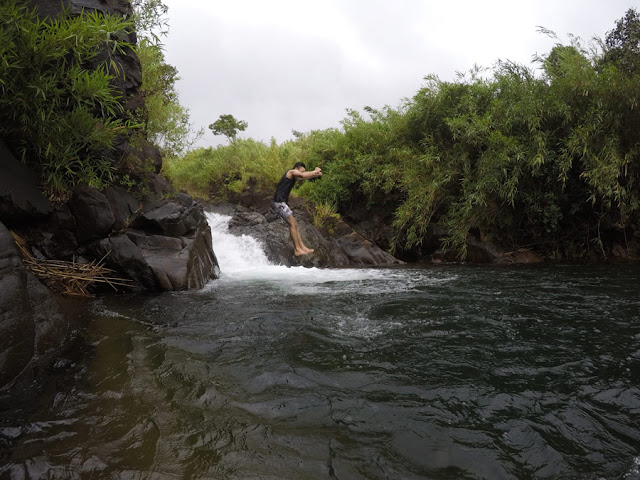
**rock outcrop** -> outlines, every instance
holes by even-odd
[[[131,50],[112,58],[112,53],[105,51],[94,60],[95,65],[85,65],[89,70],[102,62],[113,59],[117,61],[119,70],[125,74],[115,75],[114,86],[123,98],[125,109],[132,111],[144,105],[144,100],[140,88],[142,81],[142,69],[140,61],[136,54]],[[134,13],[130,0],[27,0],[28,4],[36,10],[40,18],[55,17],[60,14],[63,8],[73,15],[79,15],[84,12],[97,12],[107,15],[115,15],[129,17]],[[137,41],[137,36],[135,32],[119,32],[119,40],[135,45]],[[130,148],[125,141],[124,149]]]
[[[104,260],[105,264],[119,275],[133,280],[139,289],[153,291],[198,289],[216,277],[218,266],[211,242],[210,229],[201,207],[188,194],[178,194],[173,200],[161,199],[159,193],[142,202],[120,187],[110,187],[101,192],[91,187],[77,189],[66,204],[53,206],[36,188],[36,178],[0,143],[0,221],[19,232],[27,241],[34,257],[63,260]]]
[[[44,219],[53,212],[53,206],[45,196],[33,186],[38,182],[35,174],[18,161],[14,157],[7,147],[4,141],[0,138],[0,218],[16,223],[20,223],[34,219]]]
[[[16,159],[0,138],[0,388],[49,365],[63,347],[70,321],[61,313],[57,299],[24,265],[9,228],[24,238],[29,253],[36,259],[72,260],[79,262],[103,259],[106,265],[116,270],[116,276],[130,278],[138,289],[157,291],[199,288],[217,275],[217,261],[213,252],[209,227],[202,209],[186,194],[169,199],[170,186],[157,175],[162,165],[159,149],[142,141],[131,143],[128,138],[120,136],[110,154],[113,167],[139,165],[137,181],[144,182],[149,192],[142,201],[118,186],[101,191],[87,187],[76,190],[66,204],[53,204],[38,190],[38,178]],[[89,70],[108,60],[117,62],[119,74],[114,76],[113,87],[122,99],[124,119],[143,104],[141,63],[133,50],[127,48],[125,53],[114,55],[106,51],[82,67]],[[92,11],[129,17],[133,13],[130,0],[27,0],[29,5],[36,8],[40,18],[55,17],[64,9],[74,15]],[[135,45],[137,35],[129,30],[117,33],[119,40]]]
[[[326,219],[326,223],[319,228],[314,225],[309,204],[298,198],[291,198],[289,204],[293,209],[301,235],[306,245],[315,250],[313,254],[298,257],[294,256],[288,226],[271,210],[269,200],[263,197],[252,199],[255,204],[252,209],[242,205],[209,207],[214,211],[229,214],[233,217],[229,224],[229,232],[236,235],[247,234],[257,239],[264,245],[267,258],[274,263],[288,266],[327,267],[375,266],[396,265],[404,263],[388,254],[356,232],[343,221],[335,218]]]
[[[67,335],[68,323],[61,311],[54,295],[35,278],[24,266],[12,236],[4,224],[0,223],[0,389],[22,379],[27,380],[52,363],[59,352]]]
[[[139,212],[129,212],[135,204],[131,204],[117,215],[112,214],[114,209],[122,208],[122,197],[116,196],[111,192],[109,197],[113,203],[113,208],[106,195],[105,200],[109,208],[102,216],[108,220],[112,218],[120,217],[118,224],[122,223],[121,216],[130,214],[124,224],[129,226],[105,238],[88,243],[84,249],[93,258],[104,258],[107,265],[117,271],[125,274],[147,290],[156,291],[184,290],[201,288],[209,281],[217,277],[219,270],[217,260],[213,251],[210,229],[202,208],[194,202],[190,196],[181,193],[174,201],[165,200],[153,202],[145,206],[140,206]],[[92,196],[87,196],[93,203],[93,198],[101,192],[94,192]]]
[[[133,280],[138,289],[155,291],[200,288],[218,274],[217,262],[212,248],[210,230],[202,209],[187,194],[178,195],[173,201],[157,199],[142,203],[121,188],[109,188],[104,193],[88,187],[78,190],[66,205],[53,205],[36,189],[36,178],[6,150],[0,141],[0,390],[21,379],[27,380],[53,363],[64,346],[70,329],[69,320],[61,311],[56,297],[25,267],[8,227],[24,237],[33,257],[64,260],[96,260],[101,259],[119,275]]]

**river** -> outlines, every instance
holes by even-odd
[[[249,237],[234,237],[225,232],[229,217],[208,213],[222,276],[201,291],[147,295],[113,295],[94,300],[81,335],[82,352],[59,361],[54,390],[33,405],[14,405],[0,414],[0,478],[245,479],[640,479],[640,268],[627,265],[583,266],[519,266],[501,267],[453,265],[383,269],[326,269],[288,268],[269,264],[258,243]]]

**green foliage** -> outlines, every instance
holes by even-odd
[[[169,27],[167,18],[168,8],[161,0],[132,0],[131,3],[133,8],[134,14],[133,18],[135,23],[136,32],[143,42],[156,46],[161,46],[160,37],[168,34]]]
[[[149,141],[160,149],[163,158],[175,157],[184,153],[187,149],[192,148],[197,139],[202,135],[202,131],[194,132],[191,125],[188,111],[180,104],[175,82],[179,79],[176,68],[166,63],[160,44],[155,44],[148,40],[142,39],[137,46],[137,53],[142,65],[143,82],[141,89],[145,100],[144,105],[136,114],[138,120],[142,127],[141,134]]]
[[[214,135],[223,135],[227,137],[231,143],[235,142],[238,133],[245,130],[249,124],[245,121],[239,121],[234,118],[233,115],[223,114],[214,123],[210,124],[208,128],[212,131]]]
[[[340,212],[348,212],[352,205],[366,200],[372,210],[387,201],[396,201],[394,249],[418,248],[427,236],[429,224],[436,221],[450,233],[447,242],[463,259],[466,253],[466,241],[470,232],[515,247],[534,244],[556,243],[568,238],[590,238],[605,225],[616,230],[637,221],[640,203],[639,178],[640,118],[638,109],[640,75],[629,75],[629,71],[586,51],[575,38],[570,46],[558,45],[546,56],[539,59],[542,76],[520,65],[502,61],[491,71],[474,70],[454,83],[427,76],[425,86],[398,111],[387,108],[381,112],[368,109],[369,119],[350,111],[341,131],[334,129],[310,134],[309,154],[324,169],[323,181],[305,186],[305,192],[316,201],[334,203]]]
[[[63,195],[78,184],[87,184],[100,188],[113,180],[114,170],[109,154],[118,135],[126,134],[133,126],[121,118],[122,108],[119,97],[112,87],[113,76],[120,73],[117,56],[131,46],[119,40],[118,33],[132,29],[132,22],[121,18],[93,13],[72,17],[66,11],[57,19],[39,20],[34,11],[15,1],[9,0],[0,4],[0,136],[10,141],[25,161],[35,164],[41,173],[46,188],[53,194]],[[97,68],[89,70],[84,66],[95,59],[100,52],[106,52],[107,58]]]
[[[640,65],[640,16],[635,9],[629,9],[623,18],[617,21],[616,28],[607,33],[605,40],[605,54],[602,62],[616,64],[620,69],[629,74],[637,72]]]
[[[333,233],[333,229],[331,225],[333,221],[340,220],[340,215],[337,211],[337,207],[333,204],[327,203],[322,203],[314,205],[313,218],[313,223],[316,228],[320,229],[327,228],[329,231],[329,233]]]
[[[323,168],[323,178],[303,184],[297,192],[310,198],[317,205],[316,222],[324,226],[334,214],[346,214],[355,206],[395,211],[393,250],[419,249],[429,234],[429,225],[436,222],[447,231],[446,245],[464,259],[470,233],[512,248],[536,246],[554,255],[559,249],[585,254],[594,244],[604,253],[602,231],[626,233],[629,226],[640,226],[640,72],[635,73],[638,62],[637,14],[632,10],[609,35],[602,51],[588,50],[573,36],[569,45],[559,43],[546,55],[537,58],[538,71],[510,62],[500,62],[491,70],[474,69],[451,83],[427,76],[423,87],[399,108],[349,110],[340,128],[304,133],[294,131],[295,141],[269,147],[247,140],[230,146],[193,152],[173,164],[171,176],[204,192],[213,185],[224,185],[222,193],[245,188],[250,175],[260,180],[260,187],[272,189],[283,171],[297,161]]]
[[[261,142],[239,139],[231,145],[214,148],[201,148],[191,151],[182,158],[171,158],[166,160],[163,167],[164,174],[178,187],[186,190],[196,196],[221,200],[225,200],[231,192],[242,192],[251,181],[255,188],[271,191],[283,173],[297,161],[299,152],[297,148],[289,143],[279,146],[274,141],[268,146]]]

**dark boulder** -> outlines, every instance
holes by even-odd
[[[92,240],[106,237],[112,230],[116,221],[110,205],[105,195],[94,188],[90,187],[83,187],[75,191],[68,205],[76,221],[76,236],[81,243]]]
[[[188,194],[184,192],[180,192],[175,195],[174,194],[173,200],[174,202],[179,204],[186,208],[192,207],[195,203],[193,198]]]
[[[147,235],[134,231],[130,231],[126,234],[137,247],[154,276],[159,289],[166,291],[196,289],[202,288],[209,281],[218,277],[219,271],[218,263],[212,248],[210,230],[206,221],[198,226],[189,236],[172,237],[160,235]]]
[[[256,239],[264,246],[265,254],[270,261],[274,263],[288,266],[305,264],[305,266],[314,267],[326,266],[337,267],[348,265],[348,259],[340,249],[332,248],[331,240],[324,238],[318,230],[304,220],[298,221],[298,227],[304,242],[310,248],[316,251],[312,254],[296,258],[293,253],[293,246],[287,224],[274,214],[266,216],[260,213],[243,211],[241,207],[234,214],[229,224],[229,232],[235,235],[249,235]]]
[[[542,263],[545,261],[543,257],[536,253],[530,250],[526,249],[520,249],[515,251],[503,253],[496,261],[496,263],[503,264],[508,264],[512,263],[517,264],[533,264]]]
[[[469,235],[467,239],[467,257],[465,260],[472,263],[523,264],[540,263],[544,261],[542,257],[534,252],[526,249],[521,249],[507,252],[503,248],[475,235]]]
[[[173,201],[164,200],[147,204],[140,213],[132,212],[138,202],[123,189],[111,189],[106,192],[110,205],[114,205],[116,225],[128,215],[123,228],[118,235],[96,239],[84,246],[88,258],[99,259],[104,258],[105,265],[118,273],[134,281],[140,288],[151,291],[200,289],[209,281],[216,278],[219,272],[217,260],[212,247],[210,229],[203,212],[202,206],[196,204],[188,194],[181,194]]]
[[[527,249],[520,249],[512,251],[507,251],[501,247],[479,237],[478,235],[470,234],[467,239],[466,245],[467,249],[467,255],[464,261],[471,263],[500,264],[526,264],[541,263],[544,261],[543,257],[532,251]],[[453,250],[445,251],[440,249],[430,255],[429,260],[432,263],[439,263],[460,261],[460,259]]]
[[[399,261],[382,250],[353,230],[352,232],[336,238],[336,243],[343,251],[349,260],[349,265],[358,265],[369,266],[395,264],[400,263]]]
[[[130,193],[121,187],[111,186],[105,189],[104,194],[111,209],[114,216],[114,222],[113,229],[117,231],[129,227],[135,216],[139,212],[142,207],[140,202]]]
[[[15,158],[0,138],[0,220],[9,225],[22,224],[31,222],[35,219],[45,218],[53,212],[53,208],[50,202],[37,188],[38,180],[35,174]]]
[[[201,208],[195,205],[190,207],[186,207],[182,204],[172,202],[164,201],[139,215],[132,224],[133,228],[143,229],[147,231],[168,236],[181,236],[191,232],[195,229],[200,222],[205,220]]]
[[[105,259],[105,265],[117,271],[119,275],[123,275],[129,279],[133,280],[137,285],[146,290],[155,291],[159,290],[159,286],[155,279],[154,273],[149,266],[140,249],[128,236],[123,234],[99,240],[92,243],[87,248],[93,258]]]
[[[67,335],[68,323],[64,317],[54,296],[24,266],[11,235],[4,225],[0,222],[0,389],[18,380],[28,380],[52,363],[62,348]]]
[[[146,176],[145,184],[149,186],[149,193],[145,196],[149,200],[156,200],[165,199],[172,194],[173,188],[167,180],[161,176],[154,173],[151,173]]]
[[[36,246],[41,250],[43,257],[50,259],[71,260],[77,252],[78,244],[75,236],[71,231],[67,230],[54,228],[52,231],[43,231],[39,232],[41,237]],[[34,235],[30,240],[34,241]]]
[[[208,281],[217,277],[218,265],[212,248],[210,230],[201,206],[195,203],[188,194],[179,194],[173,202],[168,200],[152,201],[144,206],[126,190],[116,187],[107,188],[104,194],[92,188],[86,187],[77,191],[68,204],[75,220],[77,237],[80,244],[79,253],[87,258],[94,260],[104,259],[105,266],[116,271],[116,275],[133,280],[139,288],[152,291],[197,289],[203,287]],[[63,232],[45,234],[39,244],[46,254],[52,250],[51,245],[56,243],[56,236]]]

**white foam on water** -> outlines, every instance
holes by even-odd
[[[268,270],[273,266],[266,257],[262,245],[254,238],[248,235],[234,236],[228,232],[228,225],[232,217],[206,211],[206,216],[211,229],[212,241],[221,272],[222,277],[235,276],[240,276]]]
[[[640,479],[640,456],[633,458],[633,464],[631,468],[628,473],[622,477],[626,480],[635,480]]]

